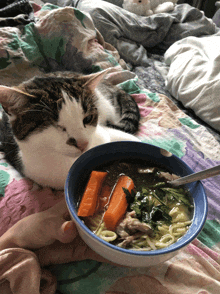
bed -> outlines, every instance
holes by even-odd
[[[218,96],[220,89],[219,75],[220,55],[218,48],[220,44],[220,33],[218,27],[199,10],[187,4],[178,4],[172,12],[145,17],[137,16],[122,9],[122,1],[82,0],[78,1],[52,0],[41,6],[24,1],[13,8],[13,14],[9,17],[4,8],[0,9],[0,70],[1,84],[14,85],[43,71],[70,70],[85,72],[96,71],[110,67],[122,68],[120,72],[113,74],[109,78],[131,94],[137,102],[141,113],[141,125],[137,136],[141,141],[161,147],[183,159],[195,172],[220,164],[220,104]],[[90,260],[58,265],[53,265],[48,268],[57,278],[57,293],[126,294],[140,293],[211,294],[220,293],[220,225],[219,221],[220,207],[220,175],[202,181],[208,197],[209,208],[207,220],[197,239],[180,252],[177,256],[159,266],[142,268],[123,268]],[[63,192],[41,187],[20,175],[10,163],[10,156],[6,157],[1,143],[0,164],[0,236],[20,219],[30,214],[48,209],[63,197]],[[11,13],[11,6],[6,8]]]

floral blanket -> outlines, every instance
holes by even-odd
[[[43,6],[35,15],[39,21],[28,23],[21,28],[15,27],[0,28],[0,67],[1,83],[5,85],[14,85],[43,71],[64,70],[76,70],[84,72],[94,72],[110,67],[116,69],[109,74],[108,78],[132,95],[138,103],[141,115],[141,127],[137,136],[143,141],[163,148],[183,159],[195,172],[220,164],[220,149],[219,143],[207,129],[182,111],[165,95],[150,91],[144,87],[141,78],[140,71],[129,71],[125,62],[121,59],[117,50],[105,41],[94,25],[90,16],[76,9],[69,7],[60,8],[49,4]],[[198,238],[180,252],[172,259],[158,266],[142,268],[123,268],[89,260],[56,266],[50,266],[50,270],[57,278],[58,284],[57,293],[125,294],[149,293],[172,294],[187,294],[204,293],[216,294],[220,293],[220,226],[219,222],[220,206],[219,194],[220,186],[220,176],[202,181],[206,191],[209,205],[208,218],[204,227]],[[22,177],[16,171],[4,158],[4,153],[0,152],[0,235],[20,219],[30,214],[47,209],[59,201],[64,192],[55,192],[48,188],[41,188],[31,181]]]

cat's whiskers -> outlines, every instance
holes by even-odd
[[[51,112],[53,111],[49,109],[49,110],[43,107],[41,106],[43,105],[38,104],[38,106],[40,106],[43,108],[39,109],[27,109],[22,111],[21,114],[24,114],[28,112],[44,112],[49,114],[50,115],[55,116],[55,113]]]
[[[24,114],[30,112],[42,112],[42,110],[38,109],[29,109],[25,110],[22,110],[24,111],[20,112],[20,114]]]
[[[7,158],[8,156],[9,155],[12,153],[12,154],[16,151],[14,150],[9,150],[11,151],[7,151]]]

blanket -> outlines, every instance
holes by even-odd
[[[67,3],[82,11],[90,14],[96,27],[102,35],[105,41],[114,46],[118,51],[120,55],[125,61],[137,66],[148,66],[148,53],[150,52],[163,54],[174,42],[182,39],[188,36],[195,36],[199,37],[216,33],[218,29],[212,21],[204,16],[203,12],[187,4],[177,5],[173,11],[169,13],[161,13],[148,17],[140,16],[125,10],[121,6],[123,1],[111,0],[106,1],[98,0],[72,0]],[[67,5],[65,0],[43,0],[43,2],[49,2],[63,6]]]
[[[118,82],[118,86],[122,88],[132,95],[137,102],[141,113],[141,125],[137,136],[144,142],[158,146],[167,150],[181,158],[196,172],[215,165],[220,164],[220,150],[218,141],[203,125],[198,123],[175,105],[166,95],[166,91],[158,92],[163,81],[157,71],[158,78],[149,82],[151,89],[146,88],[145,80],[145,74],[140,67],[135,67],[132,71],[128,71],[129,65],[124,62],[116,48],[105,40],[90,15],[80,10],[69,7],[60,8],[51,4],[46,4],[34,15],[38,21],[25,25],[22,29],[17,27],[0,28],[0,34],[2,38],[0,56],[4,62],[0,71],[2,84],[15,85],[21,81],[46,71],[58,70],[80,70],[86,72],[94,72],[109,67],[114,67],[121,70],[114,75],[109,77]],[[216,294],[220,291],[220,246],[219,203],[220,176],[202,181],[208,197],[209,207],[208,218],[203,230],[196,240],[179,252],[177,256],[159,266],[133,269],[110,265],[89,260],[56,266],[50,266],[49,270],[57,277],[58,286],[57,293],[92,293],[96,294],[107,293],[164,293],[186,294],[205,293]],[[30,214],[47,209],[59,201],[63,195],[62,191],[56,192],[48,188],[42,188],[31,181],[23,177],[5,160],[4,153],[0,153],[0,185],[1,189],[0,210],[0,235],[20,219]],[[215,34],[215,27],[209,20],[203,19],[208,24],[204,26],[203,34]]]
[[[162,54],[175,42],[189,36],[201,36],[215,34],[218,30],[213,22],[209,19],[205,17],[203,12],[186,4],[177,5],[173,11],[169,13],[164,13],[156,14],[150,17],[140,16],[129,12],[118,6],[99,0],[80,0],[78,3],[77,8],[83,11],[90,13],[96,27],[100,32],[106,41],[113,45],[117,49],[121,56],[125,61],[137,66],[137,65],[148,66],[148,52],[158,53]]]

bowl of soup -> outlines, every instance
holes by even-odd
[[[128,141],[130,142],[114,142],[101,145],[88,150],[77,159],[70,169],[65,186],[65,198],[71,216],[76,225],[81,237],[89,247],[103,257],[116,264],[133,267],[145,267],[155,265],[170,259],[195,239],[203,227],[206,219],[208,206],[207,199],[202,183],[198,181],[183,186],[175,187],[168,183],[173,179],[194,173],[189,166],[176,156],[160,148],[146,143]]]

